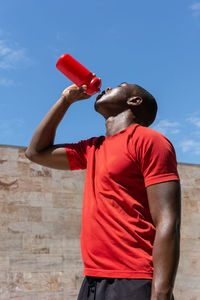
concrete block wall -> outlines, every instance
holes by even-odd
[[[83,277],[82,272],[83,267],[80,250],[80,237],[82,196],[85,171],[59,171],[43,167],[30,162],[24,156],[25,149],[21,147],[0,146],[0,300],[76,300]],[[200,210],[200,166],[179,164],[179,170],[182,182],[182,188],[183,200],[181,252],[180,264],[176,282],[175,291],[176,300],[195,300],[200,299],[200,288],[198,284],[200,277],[200,220],[199,216]]]
[[[200,165],[193,165],[179,164],[179,173],[181,178],[182,190],[182,216],[181,239],[181,253],[179,267],[176,282],[175,290],[176,300],[200,300],[200,232]]]
[[[82,192],[84,183],[84,171],[76,172],[54,170],[45,168],[30,162],[24,156],[24,148],[0,146],[0,151],[0,300],[16,299],[23,300],[72,300],[77,298],[77,294],[82,280],[82,263],[80,249],[80,241]]]

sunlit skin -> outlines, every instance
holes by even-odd
[[[114,88],[109,87],[101,93],[96,97],[95,105],[95,110],[99,113],[105,118],[106,134],[108,136],[112,135],[124,129],[137,122],[136,116],[134,114],[134,108],[139,108],[142,104],[143,100],[137,93],[136,85],[123,82],[118,86]]]
[[[180,185],[178,181],[170,181],[149,186],[146,190],[147,192],[149,207],[153,222],[156,228],[156,234],[153,249],[153,257],[154,273],[152,283],[152,287],[151,300],[171,300],[172,294],[179,258],[180,234],[180,212],[181,208],[180,199]],[[36,163],[52,168],[66,170],[70,170],[70,166],[65,151],[65,144],[54,145],[54,141],[57,128],[68,109],[74,102],[91,98],[85,92],[88,86],[83,86],[79,88],[74,84],[64,90],[61,97],[54,105],[41,122],[36,130],[26,151],[26,157]],[[97,96],[95,103],[95,110],[105,117],[106,135],[110,136],[126,128],[135,123],[146,126],[146,120],[150,117],[149,112],[146,108],[147,103],[138,91],[137,85],[125,83],[121,83],[120,85],[114,88],[108,88]],[[155,116],[148,122],[147,126],[151,123]],[[81,126],[80,122],[77,118],[77,124]],[[71,130],[71,126],[65,131]]]
[[[122,83],[118,86],[114,88],[109,87],[101,93],[96,97],[95,106],[95,110],[104,116],[106,120],[109,116],[115,116],[120,113],[126,110],[130,110],[130,99],[131,99],[136,96],[135,100],[138,99],[136,93],[136,89],[134,84],[130,84],[123,82],[125,83]],[[140,97],[140,101],[139,104],[140,104],[142,100]]]

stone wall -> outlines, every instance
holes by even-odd
[[[81,207],[85,171],[59,171],[46,168],[30,162],[24,156],[24,147],[0,146],[0,300],[16,299],[23,300],[75,300],[83,278],[82,273],[82,265],[80,249]],[[182,224],[181,257],[175,290],[176,300],[195,300],[200,299],[200,288],[199,284],[200,276],[200,220],[199,216],[200,208],[200,166],[179,164],[179,168],[182,184],[183,203]]]
[[[179,173],[181,178],[182,190],[182,218],[181,241],[181,254],[178,272],[176,282],[175,290],[176,300],[199,300],[200,298],[200,230],[200,165],[179,164]]]

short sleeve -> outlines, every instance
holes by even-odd
[[[87,165],[87,155],[90,148],[94,145],[97,138],[91,138],[87,140],[81,140],[81,141],[77,143],[65,144],[65,149],[67,157],[69,162],[70,168],[72,170],[86,169]]]
[[[135,138],[134,149],[135,147],[135,157],[137,164],[144,179],[145,187],[149,186],[153,184],[164,182],[166,181],[179,180],[179,177],[177,169],[177,164],[175,151],[173,146],[169,140],[165,136],[154,130],[150,129],[146,129],[143,134],[142,130],[139,131]]]

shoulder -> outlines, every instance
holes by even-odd
[[[82,140],[79,142],[80,146],[86,150],[87,152],[90,148],[94,148],[92,147],[96,148],[102,143],[105,138],[104,136],[101,136],[97,137],[92,137],[88,139],[84,140]]]
[[[179,180],[177,169],[177,165],[176,154],[173,146],[171,142],[162,134],[153,129],[145,127],[139,126],[135,135],[136,142],[135,145],[135,156],[137,160],[139,166],[144,178],[145,186],[171,180]]]
[[[136,129],[135,134],[142,138],[151,139],[151,138],[155,139],[158,138],[162,139],[164,139],[162,138],[167,139],[164,135],[157,131],[151,128],[142,126],[140,125],[138,125]]]
[[[170,142],[168,138],[159,132],[153,129],[148,127],[144,127],[140,125],[136,128],[134,135],[134,139],[141,145],[141,144],[148,145],[156,145],[161,147],[167,145],[168,145],[171,147],[173,147],[172,143]]]
[[[105,136],[101,136],[97,137],[93,137],[89,139],[81,141],[83,142],[89,146],[93,146],[93,145],[95,146],[101,144],[99,143],[103,143],[102,142],[105,138]]]
[[[169,154],[170,153],[174,155],[176,153],[172,144],[164,135],[153,129],[139,125],[138,125],[132,133],[130,138],[129,141],[129,148],[132,153],[136,153],[133,155],[139,160],[143,159],[145,157],[159,157],[157,156],[163,157]]]

